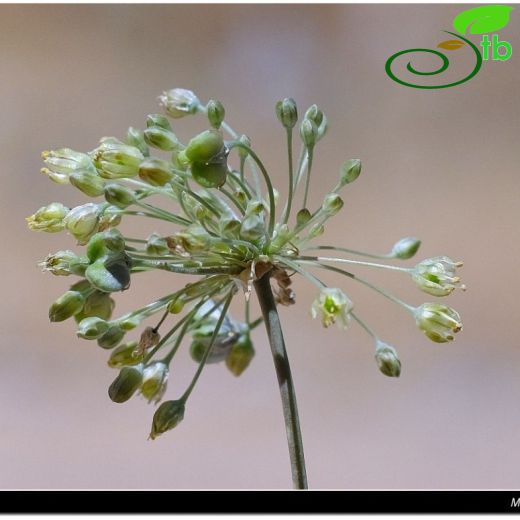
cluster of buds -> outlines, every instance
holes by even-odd
[[[278,305],[293,305],[296,300],[291,277],[297,273],[319,289],[310,313],[327,327],[335,323],[344,330],[355,321],[373,338],[378,369],[388,377],[400,376],[401,364],[394,348],[383,342],[354,310],[354,304],[341,287],[328,287],[316,274],[317,269],[332,271],[353,283],[360,283],[402,306],[415,320],[419,329],[434,342],[449,342],[462,327],[458,312],[442,304],[425,303],[415,308],[344,268],[344,264],[397,271],[409,275],[421,290],[435,297],[447,296],[460,284],[455,272],[461,264],[443,256],[424,260],[412,268],[373,262],[372,259],[408,260],[419,250],[420,241],[412,236],[399,240],[387,254],[379,255],[313,242],[325,232],[325,224],[345,206],[340,192],[359,178],[362,162],[353,158],[340,166],[338,180],[316,209],[307,206],[315,149],[327,131],[327,118],[316,104],[308,108],[299,124],[297,103],[289,97],[277,103],[275,113],[285,132],[288,155],[287,198],[283,207],[265,166],[246,136],[236,133],[225,120],[225,109],[220,101],[211,100],[205,105],[188,89],[172,89],[158,98],[166,113],[148,115],[145,129],[130,127],[124,139],[104,138],[95,149],[85,154],[67,148],[43,153],[43,173],[60,185],[70,185],[94,201],[72,208],[54,201],[26,219],[32,230],[51,232],[69,231],[79,245],[87,246],[83,255],[67,249],[51,254],[40,264],[44,270],[58,276],[77,276],[81,278],[51,305],[48,317],[54,322],[73,318],[78,324],[77,336],[111,351],[107,364],[120,372],[107,390],[112,401],[122,404],[137,393],[156,405],[163,399],[175,354],[187,337],[191,337],[190,353],[197,366],[192,381],[180,397],[162,402],[155,412],[150,435],[152,439],[175,427],[183,418],[187,401],[206,364],[223,363],[235,377],[242,374],[255,355],[250,333],[263,319],[250,319],[250,297],[252,285],[265,275],[271,278]],[[178,289],[115,319],[112,293],[128,290],[133,277],[154,270],[200,276]],[[123,234],[116,228],[122,220],[137,217],[164,221],[173,227],[168,234],[158,234],[153,228],[145,238]],[[207,128],[185,142],[175,134],[168,117],[177,119],[198,114],[206,119]],[[242,291],[246,320],[240,323],[228,314],[231,300]],[[296,165],[293,160],[294,132],[301,143],[300,159]],[[332,251],[339,257],[309,255],[310,250]],[[345,257],[345,253],[370,258],[368,262]]]

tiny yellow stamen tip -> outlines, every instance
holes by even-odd
[[[48,158],[50,156],[51,152],[46,150],[41,152],[41,157],[44,159]]]
[[[49,171],[48,169],[44,167],[40,169],[40,173],[47,175],[50,173],[50,169]]]

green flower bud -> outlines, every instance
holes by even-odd
[[[171,151],[179,148],[181,144],[174,133],[169,130],[162,128],[158,126],[154,126],[147,128],[144,132],[144,137],[146,142],[151,146],[159,149],[165,151]]]
[[[460,316],[455,310],[445,305],[433,303],[425,303],[415,309],[414,314],[418,328],[423,331],[426,336],[434,342],[442,343],[454,340],[453,334],[462,330],[462,324]]]
[[[148,157],[150,154],[149,149],[144,139],[144,133],[140,130],[133,127],[129,127],[127,134],[127,138],[126,140],[127,144],[136,148],[142,153],[144,157]]]
[[[340,186],[342,187],[346,185],[355,181],[359,177],[361,170],[361,161],[358,159],[351,159],[344,162],[341,168],[340,173]]]
[[[126,366],[122,368],[119,374],[109,387],[108,393],[111,400],[116,403],[123,403],[130,399],[140,386],[142,382],[143,373],[143,369],[142,365],[137,365],[135,366]]]
[[[146,252],[151,255],[167,255],[171,253],[168,247],[166,239],[157,233],[152,233],[147,239],[146,248]]]
[[[153,416],[152,427],[150,434],[150,438],[153,440],[162,434],[174,428],[184,419],[185,407],[184,401],[178,400],[171,400],[165,402],[160,405]]]
[[[349,298],[339,289],[326,287],[321,290],[319,298],[314,301],[311,308],[311,314],[314,319],[321,314],[322,323],[324,327],[328,327],[332,324],[337,322],[338,326],[344,330],[348,327],[351,318],[350,313],[353,308],[353,304]]]
[[[225,116],[225,109],[223,105],[220,101],[211,99],[207,104],[207,113],[208,119],[212,127],[218,130],[224,120]]]
[[[177,297],[171,301],[168,306],[168,311],[173,314],[179,314],[183,309],[185,305],[185,303],[182,297]]]
[[[107,321],[111,318],[115,305],[114,300],[106,293],[96,290],[88,296],[85,301],[85,304],[81,312],[75,315],[75,318],[78,323],[88,317],[97,317]]]
[[[173,175],[172,173],[170,164],[164,160],[156,159],[147,159],[141,163],[139,170],[139,177],[153,186],[163,186],[170,181]]]
[[[232,239],[234,238],[238,238],[241,226],[241,222],[233,217],[227,217],[220,220],[219,225],[220,231],[224,237]]]
[[[221,153],[225,147],[223,139],[220,133],[215,130],[206,130],[190,140],[184,152],[187,158],[193,163],[201,163],[205,164],[211,161],[216,156]]]
[[[121,368],[125,366],[131,366],[136,365],[142,362],[144,357],[144,352],[140,353],[138,349],[138,345],[136,341],[122,344],[112,351],[108,361],[108,366],[112,368]]]
[[[308,119],[304,119],[301,124],[300,129],[300,135],[305,146],[309,150],[313,150],[314,146],[318,139],[318,128],[314,122]]]
[[[166,110],[169,115],[174,118],[179,118],[196,113],[200,105],[199,101],[195,94],[192,91],[180,88],[176,88],[163,93],[159,98],[160,103]]]
[[[322,210],[326,215],[331,216],[335,215],[340,211],[344,204],[343,200],[341,198],[337,193],[331,193],[326,195],[322,204]]]
[[[237,343],[233,345],[230,351],[226,357],[226,366],[236,377],[240,376],[249,365],[255,354],[255,351],[253,345],[249,336],[244,334],[239,339]]]
[[[201,362],[204,356],[204,354],[207,348],[208,348],[206,344],[200,341],[193,341],[190,346],[190,355],[193,360],[197,363]]]
[[[84,257],[80,257],[70,250],[66,250],[64,251],[59,251],[53,254],[48,255],[43,261],[38,264],[45,271],[51,272],[53,275],[60,276],[67,276],[71,274],[75,274],[83,277],[85,269],[88,265],[88,261]]]
[[[104,181],[94,172],[86,170],[80,170],[70,174],[69,179],[70,183],[88,196],[95,197],[102,195],[104,191]]]
[[[191,168],[193,179],[201,186],[207,188],[216,188],[221,186],[226,182],[228,169],[227,162],[222,163],[209,164],[197,163],[192,163]]]
[[[412,272],[412,278],[421,290],[429,294],[436,296],[447,296],[456,288],[461,279],[456,275],[456,268],[463,266],[462,262],[455,262],[445,256],[426,259],[416,265]],[[465,286],[459,286],[464,290]]]
[[[60,203],[55,202],[43,207],[42,207],[34,214],[26,218],[26,222],[31,230],[50,232],[57,232],[62,231],[65,227],[64,219],[69,212],[69,208]]]
[[[134,329],[140,324],[142,319],[137,316],[130,316],[128,317],[119,319],[118,322],[122,329],[126,332]]]
[[[421,245],[421,241],[414,237],[408,237],[401,239],[395,243],[392,249],[390,256],[394,258],[404,259],[408,259],[413,257],[416,253]]]
[[[123,253],[120,253],[101,258],[93,263],[86,269],[85,276],[94,287],[99,290],[106,293],[121,291],[127,289],[130,284],[130,261],[127,255]]]
[[[173,151],[172,154],[172,164],[179,169],[183,171],[186,171],[190,164],[189,160],[186,156],[184,150],[179,150],[177,151]]]
[[[140,390],[142,395],[150,402],[153,401],[157,403],[161,400],[166,390],[169,371],[168,366],[162,362],[154,362],[144,368],[143,374],[143,378]]]
[[[264,220],[262,216],[253,214],[245,218],[242,222],[240,230],[240,235],[242,239],[254,241],[259,239],[265,235],[265,231]]]
[[[283,126],[287,129],[292,129],[296,124],[298,119],[298,115],[296,103],[292,98],[285,98],[284,100],[277,102],[275,108],[277,117]]]
[[[249,148],[251,147],[251,141],[248,136],[244,135],[241,135],[238,141]],[[248,151],[242,148],[238,148],[238,154],[241,159],[241,160],[245,160],[249,154]]]
[[[124,209],[128,206],[134,203],[136,200],[135,192],[131,189],[125,186],[120,185],[115,183],[110,183],[105,185],[104,190],[105,199],[111,204],[115,205],[119,208]]]
[[[101,141],[101,145],[92,152],[94,163],[101,177],[109,179],[113,179],[136,176],[139,171],[139,164],[143,161],[144,157],[143,153],[136,147],[125,144],[113,138],[106,138]]]
[[[311,212],[306,208],[302,208],[304,209],[299,210],[296,217],[296,222],[298,227],[303,226],[311,219]]]
[[[110,228],[115,227],[119,225],[121,221],[121,213],[120,209],[114,206],[108,206],[103,213],[100,218],[99,225],[99,231],[103,231]]]
[[[101,336],[97,340],[98,345],[102,348],[107,349],[111,349],[117,346],[121,342],[125,335],[125,330],[124,332],[118,324],[114,324],[109,326],[108,330]]]
[[[54,151],[45,151],[41,153],[46,167],[41,170],[44,174],[48,175],[50,179],[59,184],[68,184],[70,174],[77,171],[90,171],[95,172],[94,166],[90,157],[86,154],[72,150],[68,148],[64,148]]]
[[[119,253],[124,251],[125,245],[124,237],[122,235],[117,229],[109,229],[109,230],[97,233],[90,238],[87,247],[87,257],[91,263],[96,261],[110,253]]]
[[[98,317],[87,317],[81,321],[78,325],[77,336],[83,339],[89,340],[93,340],[98,338],[104,334],[109,328],[109,323],[105,320]]]
[[[101,209],[99,205],[92,203],[89,203],[76,207],[70,210],[63,221],[69,232],[77,239],[79,244],[83,245],[87,243],[91,236],[95,234],[99,228]]]
[[[85,300],[84,296],[80,292],[74,291],[67,291],[52,304],[49,310],[49,318],[51,322],[59,322],[68,319],[82,310]]]
[[[393,347],[379,340],[377,340],[375,358],[380,371],[385,375],[389,377],[399,377],[401,372],[401,364],[396,351]]]
[[[171,125],[168,119],[164,115],[158,114],[148,114],[146,121],[147,128],[158,127],[166,130],[171,131],[172,129]]]
[[[304,118],[307,119],[311,121],[319,128],[322,124],[324,118],[324,114],[323,113],[318,107],[315,103],[309,107],[305,113],[305,114]]]

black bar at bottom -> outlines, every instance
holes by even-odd
[[[138,491],[0,491],[0,512],[7,513],[175,513],[390,513],[520,513],[520,491]]]

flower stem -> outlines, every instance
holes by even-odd
[[[279,385],[285,422],[294,489],[308,489],[302,440],[297,409],[296,397],[279,317],[270,284],[270,277],[269,272],[254,283],[256,291],[266,326]]]

